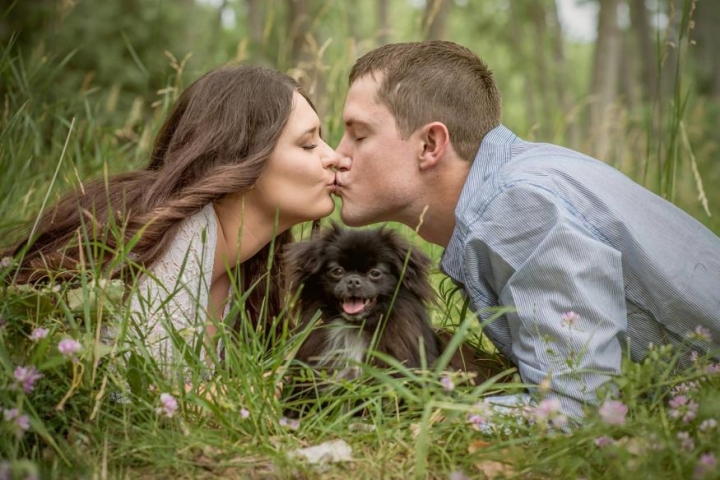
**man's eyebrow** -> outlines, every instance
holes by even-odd
[[[347,120],[346,119],[345,124],[346,128],[350,128],[354,126],[369,127],[369,123],[366,122],[355,118],[351,118]]]

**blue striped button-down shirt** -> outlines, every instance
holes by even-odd
[[[622,352],[629,351],[634,362],[643,359],[650,344],[683,344],[701,352],[720,347],[720,239],[688,214],[634,182],[609,165],[566,148],[523,141],[502,125],[485,135],[455,209],[456,226],[441,263],[442,270],[463,286],[473,309],[483,317],[487,308],[500,306],[513,307],[513,311],[491,322],[483,330],[498,349],[517,365],[523,381],[536,385],[548,377],[554,395],[558,395],[567,414],[581,415],[583,402],[595,402],[595,390],[620,370]],[[562,314],[576,311],[575,317]]]

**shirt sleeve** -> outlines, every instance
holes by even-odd
[[[138,281],[137,289],[131,299],[131,310],[136,320],[136,331],[162,370],[169,372],[182,364],[182,352],[176,348],[178,343],[194,347],[203,333],[207,318],[207,310],[216,239],[214,220],[205,209],[182,223],[168,249]],[[180,336],[173,340],[174,335]]]
[[[477,222],[468,246],[468,255],[486,257],[472,259],[466,264],[485,265],[488,270],[476,272],[476,276],[486,278],[478,281],[493,288],[500,304],[515,308],[507,316],[512,352],[516,358],[520,375],[525,383],[538,384],[547,378],[550,382],[551,395],[559,398],[566,414],[581,416],[583,402],[595,403],[597,390],[613,375],[620,372],[622,350],[619,339],[625,333],[627,325],[621,253],[610,245],[567,204],[544,188],[521,184],[506,189],[492,200]]]

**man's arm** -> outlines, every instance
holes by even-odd
[[[546,190],[532,185],[520,184],[505,190],[494,199],[480,217],[473,230],[485,232],[467,245],[468,260],[468,265],[477,265],[486,285],[494,290],[501,305],[514,307],[515,311],[507,314],[513,353],[516,357],[520,375],[525,383],[538,384],[549,377],[552,392],[561,400],[565,413],[575,416],[582,415],[582,402],[594,402],[596,390],[608,380],[610,375],[620,373],[621,347],[618,336],[626,331],[627,324],[621,254],[602,240],[602,233],[594,231],[573,208]],[[578,315],[567,315],[563,320],[563,315],[572,311]]]

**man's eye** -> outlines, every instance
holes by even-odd
[[[310,145],[306,145],[302,147],[305,150],[312,150],[316,148],[317,146],[316,144],[312,144]]]
[[[382,277],[383,275],[382,271],[381,271],[377,269],[371,269],[368,274],[371,279],[375,279],[376,280]]]

